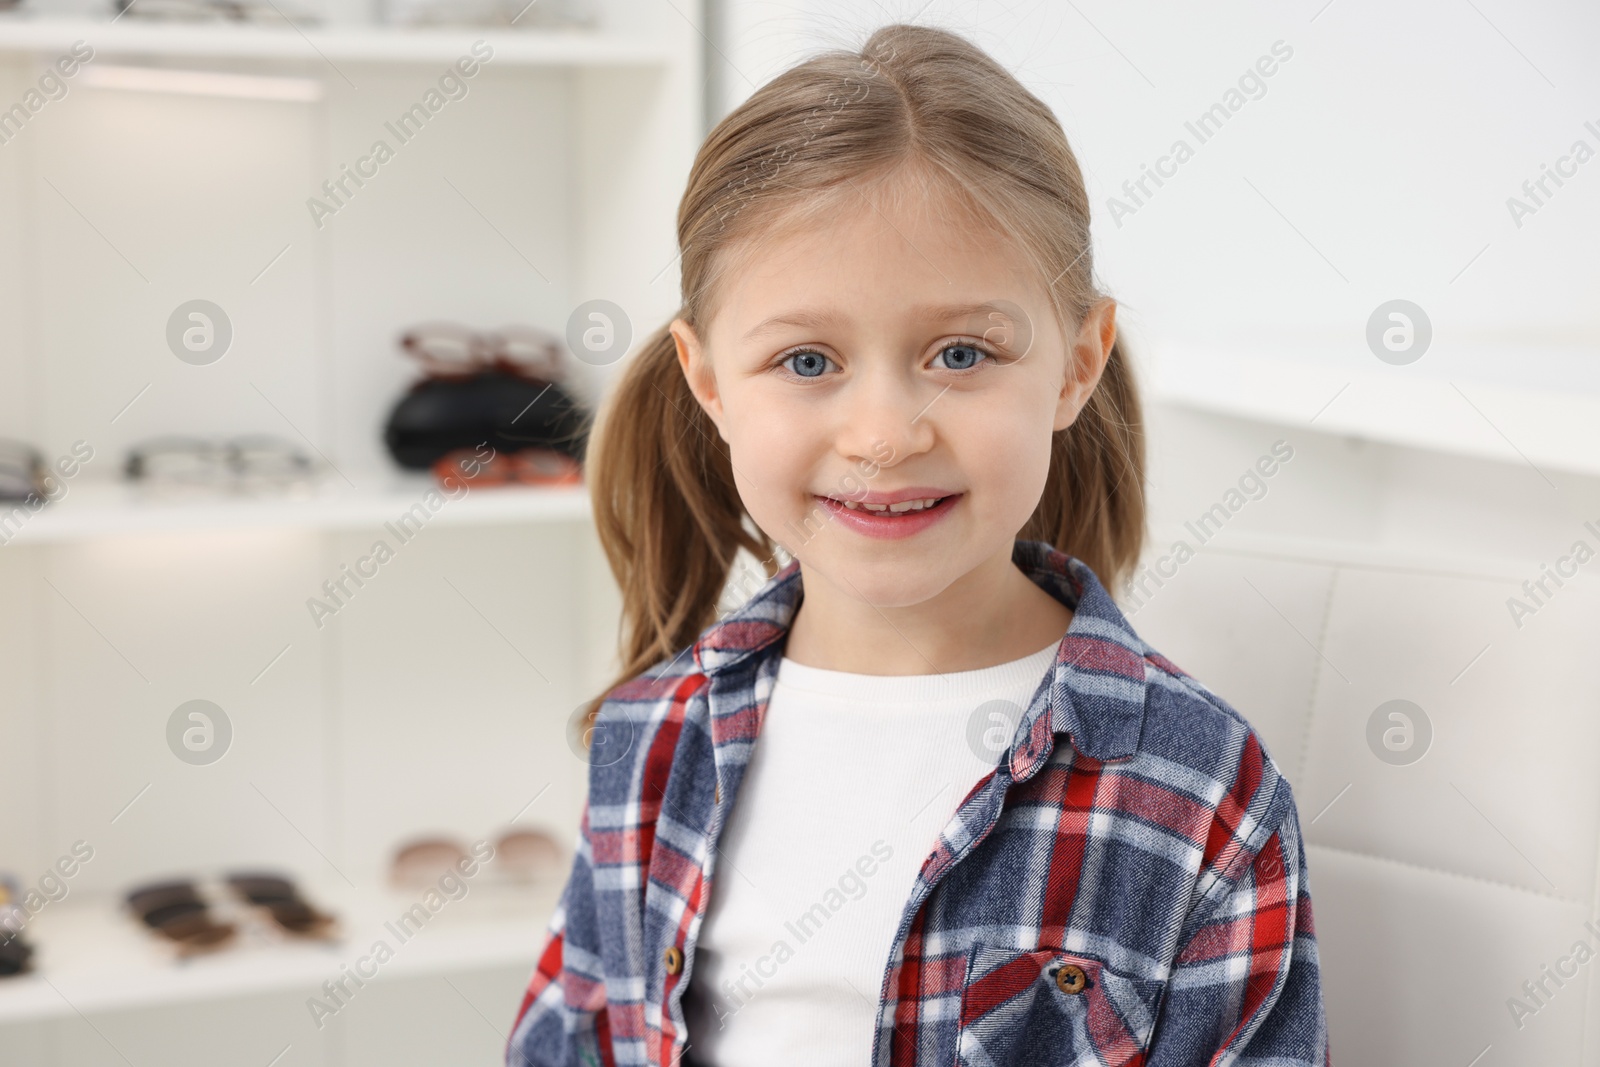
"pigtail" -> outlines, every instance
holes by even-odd
[[[1031,518],[1019,536],[1048,543],[1084,561],[1109,591],[1117,592],[1136,564],[1142,550],[1146,524],[1144,427],[1136,382],[1120,335],[1113,345],[1097,387],[1071,427],[1054,433],[1047,486]]]
[[[663,325],[631,359],[601,409],[589,452],[590,494],[600,542],[622,595],[623,625],[619,638],[620,674],[604,693],[684,650],[712,621],[738,549],[744,548],[760,559],[771,559],[774,546],[765,536],[754,537],[744,525],[745,511],[736,490],[726,444],[693,395],[679,365],[674,338]],[[603,699],[603,693],[586,709],[590,722]]]

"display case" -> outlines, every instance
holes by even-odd
[[[486,871],[361,984],[339,983],[422,895],[388,883],[394,849],[420,834],[491,843],[510,826],[548,829],[572,858],[587,771],[571,720],[615,672],[618,602],[581,487],[481,487],[429,504],[430,477],[398,469],[381,442],[386,415],[419,371],[395,346],[404,327],[446,320],[485,330],[520,323],[563,335],[580,304],[605,299],[622,312],[635,346],[677,309],[675,208],[705,124],[699,4],[605,0],[591,29],[382,26],[347,10],[314,24],[160,22],[48,7],[0,15],[0,101],[23,109],[0,118],[0,435],[29,442],[57,469],[56,499],[39,509],[0,507],[0,737],[0,866],[28,890],[49,887],[24,934],[37,948],[33,973],[0,979],[0,1064],[496,1063],[565,875],[520,885]],[[306,944],[256,928],[225,951],[181,961],[119,906],[123,892],[143,880],[281,870],[341,918],[341,941]],[[165,434],[280,437],[315,458],[316,484],[301,493],[158,493],[129,487],[121,469],[131,445]],[[228,720],[220,757],[186,761],[170,738],[178,708],[207,700]],[[216,359],[183,359],[168,325],[197,299],[219,308],[230,337]],[[569,359],[564,386],[591,409],[624,359]],[[358,582],[348,576],[381,540],[391,551]],[[52,875],[80,841],[93,857]]]

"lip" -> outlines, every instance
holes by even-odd
[[[849,508],[835,498],[820,496],[816,497],[833,518],[862,535],[876,539],[901,539],[910,537],[927,529],[943,520],[963,498],[964,494],[947,492],[934,489],[913,488],[891,492],[866,494],[860,501],[871,503],[897,503],[905,500],[944,497],[938,505],[921,511],[891,516],[877,514]]]

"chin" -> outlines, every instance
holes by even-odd
[[[836,586],[841,593],[858,598],[877,608],[901,608],[915,606],[936,597],[963,573],[960,562],[943,553],[938,564],[930,564],[924,552],[910,549],[905,543],[865,541],[856,545],[840,544],[840,538],[825,546],[820,538],[801,548],[798,556],[802,565]]]

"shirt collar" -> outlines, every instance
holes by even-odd
[[[1050,755],[1055,733],[1066,733],[1077,751],[1097,760],[1129,757],[1137,749],[1143,723],[1146,689],[1146,647],[1091,569],[1085,563],[1045,542],[1016,539],[1012,561],[1039,586],[1075,612],[1060,643],[1046,699],[1033,701],[1019,720],[1008,755],[1012,777],[1019,782],[1031,776]],[[726,673],[779,642],[786,634],[804,593],[797,559],[784,567],[744,605],[703,632],[692,649],[698,671],[710,677]]]

